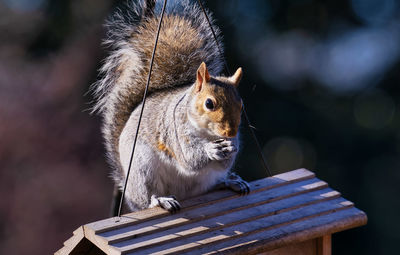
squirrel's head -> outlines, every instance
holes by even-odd
[[[234,137],[237,135],[241,117],[242,101],[236,89],[242,76],[242,68],[238,68],[234,75],[230,77],[214,77],[210,76],[205,63],[203,61],[197,71],[197,77],[192,92],[192,105],[191,110],[189,113],[190,118],[198,128],[204,129],[211,135],[219,137],[230,138]]]

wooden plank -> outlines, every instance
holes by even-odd
[[[257,255],[318,255],[317,252],[317,239],[310,239],[312,240],[303,241],[305,242],[296,243],[270,251],[264,252]]]
[[[57,255],[69,255],[70,253],[70,247],[69,247],[64,246],[53,254]]]
[[[130,213],[119,217],[114,217],[88,224],[86,226],[91,229],[96,233],[106,232],[114,229],[122,227],[140,223],[144,221],[169,215],[169,213],[159,208],[150,208],[142,211]],[[315,177],[315,174],[305,169],[299,169],[293,171],[277,175],[267,178],[255,181],[251,183],[252,192],[256,192],[276,187],[290,183],[296,182]],[[222,200],[231,199],[238,197],[237,193],[227,190],[220,190],[197,197],[186,200],[181,203],[184,209],[189,209],[193,207],[203,206],[205,204],[214,204]]]
[[[211,205],[207,205],[203,207],[189,210],[184,210],[177,214],[144,222],[136,225],[125,227],[107,232],[98,234],[100,236],[105,237],[110,244],[128,239],[132,237],[138,237],[142,235],[149,234],[153,232],[157,232],[181,225],[195,222],[201,220],[212,218],[232,212],[246,209],[286,198],[295,196],[316,190],[322,189],[327,187],[326,183],[316,178],[306,180],[277,187],[273,189],[264,190],[260,192],[246,196],[242,196],[235,199],[234,203],[230,200],[220,202],[217,206]]]
[[[121,254],[120,251],[119,251],[113,247],[108,245],[106,240],[103,237],[96,235],[94,231],[85,225],[84,228],[85,237],[96,246],[105,253],[109,255],[117,255]]]
[[[286,182],[290,182],[296,180],[302,180],[305,178],[311,178],[315,177],[315,174],[307,169],[302,168],[300,169],[299,169],[287,172],[281,174],[275,175],[269,178],[278,179]]]
[[[317,254],[320,255],[331,255],[332,251],[331,244],[331,234],[327,235],[325,235],[321,237],[317,238]]]
[[[172,241],[189,237],[195,235],[201,234],[208,232],[214,231],[234,225],[273,215],[320,202],[340,197],[339,192],[333,192],[330,188],[319,190],[273,202],[256,206],[246,210],[236,211],[231,213],[189,224],[184,225],[179,227],[162,231],[161,230],[151,234],[137,237],[131,237],[130,240],[114,244],[114,246],[131,251],[150,247],[156,245],[161,245]]]
[[[257,180],[250,183],[251,193],[255,193],[279,187],[285,185],[309,179],[315,178],[315,174],[307,169],[298,169],[285,173],[262,179]],[[197,207],[207,205],[215,204],[227,199],[234,199],[239,196],[238,194],[229,190],[221,190],[212,192],[196,197],[183,201],[184,208],[192,209],[193,207]]]
[[[84,235],[83,227],[81,225],[80,227],[76,229],[73,231],[73,235],[77,235],[82,236]]]
[[[163,254],[189,252],[197,253],[198,249],[204,249],[207,247],[212,250],[216,243],[231,241],[233,238],[237,243],[238,237],[243,238],[250,234],[268,230],[274,232],[279,231],[287,225],[291,225],[311,219],[319,216],[328,214],[332,215],[333,212],[351,207],[353,205],[342,202],[347,202],[342,197],[334,200],[319,203],[280,213],[270,216],[246,222],[232,226],[198,235],[193,236],[164,244],[141,251],[142,253],[147,254],[151,253],[158,254]],[[129,253],[129,250],[124,249],[124,247],[120,247],[123,254]]]
[[[72,237],[67,240],[63,243],[65,247],[66,246],[76,246],[78,242],[84,238],[83,228],[82,226],[80,227],[74,231]]]
[[[317,217],[307,219],[283,226],[279,228],[270,229],[239,237],[241,238],[232,238],[227,241],[217,243],[213,243],[213,245],[204,245],[186,253],[178,253],[181,254],[212,254],[216,253],[223,254],[257,254],[266,251],[289,245],[294,243],[316,238],[322,234],[320,233],[330,234],[366,224],[367,218],[363,212],[353,207],[343,209],[332,213],[321,215]],[[257,246],[253,244],[257,242]]]
[[[80,237],[76,235],[73,235],[63,243],[64,245],[64,246],[68,247],[72,247],[76,246],[79,242],[81,239],[82,241],[82,237]]]
[[[74,231],[72,237],[65,241],[64,243],[64,247],[61,249],[55,252],[56,255],[61,255],[70,254],[70,252],[74,249],[84,237],[83,227],[81,226]]]

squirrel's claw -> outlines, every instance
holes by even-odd
[[[236,174],[232,172],[230,172],[227,177],[223,182],[224,186],[240,194],[241,195],[246,195],[250,193],[250,185],[239,176]]]
[[[246,195],[250,193],[250,188],[249,184],[245,181],[240,179],[241,180],[229,180],[229,179],[225,181],[225,186],[241,195]]]
[[[225,189],[227,188],[240,194],[241,195],[246,195],[250,193],[251,189],[250,190],[250,185],[245,181],[240,178],[240,176],[239,176],[234,173],[228,173],[230,174],[226,178],[219,181],[216,186],[217,189]]]
[[[237,148],[233,142],[229,140],[220,139],[206,144],[205,146],[205,150],[208,156],[211,160],[217,160],[219,161],[224,160],[230,158],[233,154],[237,152]]]
[[[151,198],[151,207],[157,206],[157,205],[164,209],[169,211],[171,213],[175,213],[181,209],[181,206],[179,202],[177,201],[175,196],[163,197],[157,197],[153,195]]]

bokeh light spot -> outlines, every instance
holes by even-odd
[[[279,137],[274,139],[273,139],[264,146],[264,151],[267,156],[271,168],[274,173],[283,172],[300,168],[304,167],[311,169],[315,166],[316,160],[316,155],[314,147],[307,141],[302,139],[297,139],[290,137]]]

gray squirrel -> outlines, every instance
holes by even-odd
[[[223,186],[243,194],[249,192],[249,185],[238,176],[231,171],[239,146],[238,131],[241,117],[242,101],[236,89],[242,76],[241,67],[230,77],[218,76],[222,69],[222,58],[205,17],[198,5],[189,1],[173,1],[167,7],[161,29],[154,62],[148,96],[145,106],[125,196],[125,200],[131,211],[157,206],[172,212],[180,209],[179,200],[199,195],[217,187]],[[102,78],[92,86],[96,100],[93,110],[99,112],[103,118],[102,130],[105,141],[108,159],[113,169],[112,177],[121,190],[126,177],[144,91],[149,70],[149,65],[160,14],[160,3],[154,0],[140,1],[136,3],[131,2],[122,10],[118,10],[107,22],[108,33],[105,43],[110,49],[110,55],[106,58],[100,71]],[[220,31],[213,25],[219,41]]]

